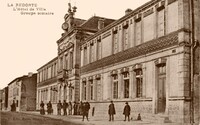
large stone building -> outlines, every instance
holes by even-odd
[[[199,123],[200,108],[199,91],[199,69],[200,65],[199,56],[200,24],[199,20],[200,16],[200,0],[152,0],[134,10],[127,9],[124,16],[115,21],[110,19],[103,18],[95,16],[87,20],[78,19],[73,17],[76,11],[76,7],[71,8],[71,5],[69,4],[68,14],[64,16],[65,21],[62,26],[65,31],[57,42],[58,46],[58,56],[47,64],[38,69],[38,77],[37,102],[38,110],[40,101],[48,102],[52,100],[54,110],[58,100],[74,101],[86,101],[90,102],[92,111],[94,111],[94,116],[107,119],[108,106],[111,100],[115,103],[117,119],[122,119],[123,113],[122,113],[125,102],[129,102],[131,109],[131,116],[134,120],[140,114],[143,119],[148,119],[161,122],[168,121],[186,123],[192,122]]]
[[[8,108],[9,112],[11,110],[11,106],[14,100],[16,107],[16,111],[32,111],[36,110],[36,92],[37,78],[37,74],[30,73],[27,75],[23,75],[25,76],[18,77],[12,81],[8,84]]]
[[[107,117],[108,106],[111,100],[114,101],[116,109],[116,118],[122,118],[123,114],[123,108],[127,100],[131,107],[131,117],[136,118],[140,112],[140,114],[144,120],[145,118],[160,122],[169,121],[185,123],[192,122],[199,123],[199,104],[199,65],[199,48],[198,43],[200,39],[200,24],[199,20],[200,16],[200,0],[152,0],[151,1],[141,6],[134,10],[127,9],[125,16],[114,22],[96,33],[82,42],[81,43],[81,69],[80,92],[80,100],[85,101],[89,101],[91,105],[95,109],[94,115],[98,117]]]
[[[69,3],[68,13],[64,16],[64,23],[62,24],[62,28],[64,32],[61,37],[57,42],[58,48],[58,56],[54,59],[38,69],[37,94],[37,109],[39,109],[39,105],[42,100],[45,104],[50,101],[51,101],[53,105],[54,113],[57,114],[56,105],[59,100],[63,101],[63,100],[74,102],[80,101],[80,46],[82,41],[101,29],[102,28],[113,22],[115,20],[100,17],[94,16],[87,20],[79,19],[74,17],[76,11],[76,7],[71,7],[71,4]]]

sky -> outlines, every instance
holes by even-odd
[[[68,3],[70,2],[72,6],[77,6],[77,12],[75,13],[75,17],[87,20],[94,15],[114,19],[118,19],[125,15],[125,11],[128,7],[133,10],[151,0],[50,0],[0,0],[0,32],[1,36],[0,45],[0,59],[1,57],[0,66],[0,90],[7,86],[10,82],[16,78],[21,76],[26,75],[30,72],[37,73],[37,69],[39,68],[57,56],[57,45],[56,41],[60,38],[63,31],[61,28],[61,26],[64,21],[64,16],[68,10]],[[49,13],[44,15],[38,15],[38,11],[40,13],[44,12]]]

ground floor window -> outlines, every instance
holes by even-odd
[[[86,100],[86,93],[87,91],[86,82],[84,82],[82,83],[83,87],[83,90],[82,88],[83,92],[82,96],[83,100]]]
[[[90,100],[94,100],[94,94],[93,93],[94,89],[93,84],[93,80],[91,80],[90,83]]]
[[[118,81],[115,81],[113,84],[113,98],[116,99],[118,98]]]
[[[142,88],[143,84],[143,73],[141,68],[136,70],[135,69],[136,77],[136,97],[142,97],[142,92],[143,86]]]
[[[129,98],[129,79],[125,79],[127,80],[124,80],[124,98]]]
[[[96,81],[97,85],[97,101],[101,100],[101,84],[100,80],[98,80]]]

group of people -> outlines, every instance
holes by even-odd
[[[111,105],[110,103],[108,111],[109,117],[109,121],[114,121],[114,115],[116,114],[115,107],[113,101],[111,101]],[[125,118],[124,120],[125,122],[127,117],[129,122],[130,120],[130,113],[131,109],[128,103],[129,102],[124,103],[126,104],[123,111],[123,115],[125,115]]]
[[[68,116],[69,115],[72,115],[72,108],[74,112],[73,114],[76,115],[82,115],[82,120],[83,122],[85,118],[85,116],[88,121],[89,121],[88,117],[90,106],[89,102],[83,102],[81,101],[80,103],[74,102],[74,103],[73,107],[71,102],[67,103],[65,99],[62,104],[60,100],[59,101],[57,104],[57,115],[61,115],[61,111],[63,108],[63,115],[67,115],[67,108],[69,112]],[[109,104],[108,112],[109,116],[109,121],[114,121],[114,115],[116,114],[115,107],[113,101],[111,101],[111,104]],[[125,114],[125,118],[124,121],[126,121],[126,118],[129,122],[130,120],[130,113],[131,109],[128,103],[129,102],[126,102],[124,107],[123,114],[124,116]],[[47,102],[47,113],[52,115],[53,111],[52,105],[50,100],[48,104]],[[45,114],[44,105],[43,101],[41,101],[40,108],[40,114],[44,115]]]
[[[57,104],[57,115],[61,115],[61,110],[63,110],[63,115],[72,115],[72,109],[73,111],[73,115],[82,115],[83,117],[82,121],[83,119],[83,122],[85,117],[86,117],[88,121],[88,115],[90,107],[90,106],[89,102],[83,102],[81,101],[80,103],[76,102],[75,101],[73,107],[71,102],[67,103],[65,99],[62,104],[60,100],[59,101]],[[52,114],[53,112],[53,110],[52,105],[50,100],[47,104],[47,114]],[[41,101],[40,106],[40,114],[43,115],[45,114],[45,110],[44,107],[45,105],[43,101]],[[68,114],[67,112],[68,110]]]

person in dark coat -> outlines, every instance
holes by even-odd
[[[109,121],[112,121],[110,120],[114,121],[114,115],[116,114],[115,109],[113,102],[112,100],[111,103],[109,106],[108,112],[109,116]]]
[[[60,100],[59,101],[57,104],[57,114],[60,115],[61,115],[62,104]]]
[[[78,106],[77,102],[74,101],[73,109],[74,109],[73,115],[77,115],[77,112]]]
[[[89,102],[84,102],[82,105],[82,114],[83,118],[82,121],[84,121],[85,116],[87,119],[87,121],[89,121],[88,117],[90,106]]]
[[[126,104],[124,108],[123,113],[125,116],[125,120],[124,120],[125,122],[127,117],[128,117],[128,121],[130,121],[130,113],[131,109],[129,105],[128,106],[128,102],[124,103]]]
[[[82,115],[82,111],[83,113],[82,109],[83,105],[82,100],[79,104],[78,108],[79,112],[79,115]]]
[[[50,114],[52,113],[52,105],[50,100],[48,104],[47,102],[47,113]]]
[[[63,105],[63,110],[64,114],[62,115],[67,115],[68,102],[67,104],[66,100],[64,100]]]
[[[40,114],[43,115],[45,114],[44,105],[43,101],[41,101],[40,106]]]

